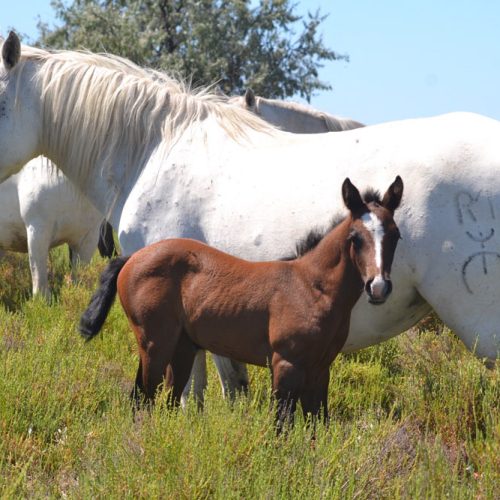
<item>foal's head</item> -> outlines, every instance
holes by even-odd
[[[390,279],[390,271],[397,243],[400,238],[400,234],[393,218],[394,212],[399,206],[403,192],[403,182],[398,175],[381,200],[375,195],[372,201],[365,202],[357,189],[347,177],[342,186],[342,193],[345,204],[351,213],[352,221],[349,234],[351,259],[357,267],[364,283],[365,290],[372,304],[383,304],[393,289]]]

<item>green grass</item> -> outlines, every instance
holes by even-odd
[[[318,426],[315,439],[300,415],[294,428],[284,437],[276,437],[269,403],[270,379],[267,369],[250,367],[251,393],[232,405],[222,399],[217,377],[211,363],[205,410],[200,414],[192,401],[184,412],[168,410],[163,394],[153,412],[140,412],[134,420],[128,398],[137,367],[136,344],[119,306],[114,305],[102,335],[86,345],[76,332],[76,324],[105,263],[97,258],[90,267],[81,270],[81,283],[72,286],[64,251],[52,253],[51,272],[56,284],[51,305],[30,298],[29,273],[25,257],[10,256],[0,267],[0,491],[1,498],[167,498],[500,498],[500,368],[489,372],[441,325],[428,321],[426,331],[413,330],[390,341],[350,356],[342,356],[332,365],[329,398],[332,420],[329,427]]]

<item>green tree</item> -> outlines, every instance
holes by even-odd
[[[138,64],[177,73],[192,80],[194,85],[205,85],[217,82],[226,94],[242,93],[249,86],[258,94],[268,97],[283,97],[298,95],[309,100],[315,91],[332,89],[330,85],[318,79],[318,71],[325,61],[348,58],[325,47],[317,30],[325,17],[318,11],[303,18],[294,13],[295,6],[287,0],[260,0],[258,5],[248,0],[75,0],[68,6],[61,0],[51,2],[61,25],[52,29],[46,24],[39,23],[39,45],[65,49],[85,48],[92,51],[113,53],[130,59]]]

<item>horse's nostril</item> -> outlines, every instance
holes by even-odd
[[[383,303],[390,294],[392,290],[392,283],[389,279],[384,279],[381,277],[377,277],[367,281],[365,287],[366,292],[369,297],[371,303]]]

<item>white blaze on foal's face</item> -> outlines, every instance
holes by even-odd
[[[367,212],[361,218],[362,222],[373,238],[375,257],[376,271],[375,276],[371,284],[372,293],[375,295],[382,293],[386,286],[386,283],[382,275],[382,245],[385,232],[381,220],[372,212]]]

